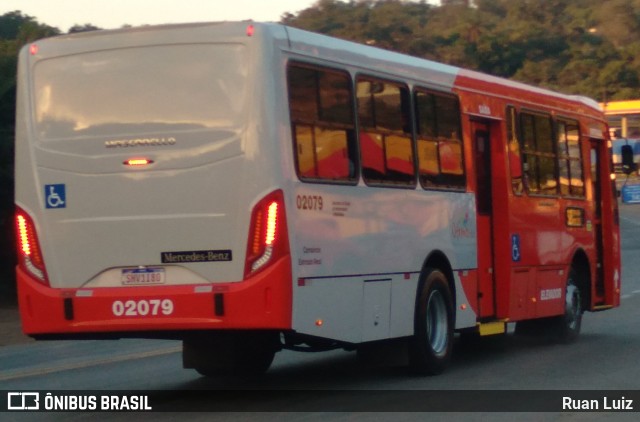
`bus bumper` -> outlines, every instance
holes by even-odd
[[[268,329],[285,330],[291,328],[292,293],[291,260],[287,255],[263,271],[241,282],[189,285],[148,286],[63,289],[47,287],[17,267],[18,298],[23,331],[27,335],[45,338],[51,335],[56,338],[73,337],[78,334],[91,334],[99,338],[101,333],[106,337],[118,337],[118,333],[128,337],[136,337],[137,332],[142,337],[154,336],[162,338],[162,332],[178,332],[188,330],[245,329]]]

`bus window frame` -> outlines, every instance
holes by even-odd
[[[555,115],[553,118],[555,137],[555,142],[558,165],[558,183],[560,183],[560,160],[565,160],[569,162],[574,161],[579,161],[581,172],[581,179],[583,186],[583,190],[581,195],[571,193],[572,189],[571,181],[569,181],[569,194],[563,194],[560,185],[559,193],[559,197],[578,200],[586,200],[586,189],[585,166],[585,156],[582,145],[583,143],[583,133],[581,129],[581,121],[579,118],[575,118],[564,115]],[[578,160],[572,160],[567,143],[567,152],[561,156],[559,152],[559,136],[558,123],[563,121],[565,124],[569,122],[574,123],[578,131],[578,148],[580,156]],[[570,167],[568,172],[571,172]]]
[[[358,128],[354,79],[351,73],[346,68],[336,67],[316,62],[294,59],[286,61],[285,70],[286,105],[295,170],[298,180],[304,183],[337,185],[354,186],[358,185],[361,177],[360,154],[358,138]],[[340,123],[332,123],[328,126],[325,121],[320,120],[321,106],[317,104],[316,120],[310,121],[294,119],[291,105],[292,95],[289,80],[289,72],[292,66],[319,72],[323,71],[346,76],[348,82],[350,106],[351,125]],[[307,126],[313,129],[318,128],[326,130],[345,130],[347,137],[347,145],[348,159],[353,168],[353,175],[345,179],[336,179],[304,176],[300,171],[300,165],[297,151],[298,147],[296,129],[300,125]],[[316,86],[316,101],[320,98],[319,86]],[[349,140],[349,130],[351,130],[353,139]],[[315,165],[317,166],[317,159]]]
[[[415,117],[413,109],[412,89],[407,81],[382,76],[378,76],[373,73],[365,72],[356,72],[353,76],[353,89],[355,114],[356,140],[359,152],[359,174],[365,185],[371,187],[375,187],[416,190],[418,184],[418,174],[417,161]],[[411,147],[413,172],[411,182],[407,183],[388,181],[377,182],[369,180],[365,177],[365,173],[363,163],[363,150],[361,142],[361,133],[371,132],[366,129],[371,129],[376,133],[385,136],[401,136],[408,135]],[[402,104],[402,92],[400,96],[401,104],[401,112],[404,113],[403,107],[408,109],[406,110],[410,132],[403,132],[391,130],[381,130],[376,127],[376,122],[374,122],[374,127],[366,127],[361,124],[357,88],[359,81],[384,83],[397,86],[400,90],[404,89],[406,93],[406,104]],[[386,162],[386,152],[383,157]]]
[[[554,117],[552,111],[543,111],[538,109],[524,108],[520,108],[518,115],[518,128],[521,152],[521,159],[524,187],[524,191],[529,196],[533,197],[560,198],[559,173],[557,146],[557,138]],[[525,140],[523,119],[525,115],[536,117],[543,117],[549,119],[551,130],[551,140],[553,152],[543,152],[538,150],[537,132],[534,133],[535,147],[533,150],[525,148]],[[549,158],[553,158],[554,170],[555,192],[551,193],[545,192],[540,186],[537,191],[532,191],[530,187],[529,168],[531,164],[528,159],[525,162],[525,156],[529,157],[531,156]],[[536,177],[536,182],[539,187],[540,184],[540,172],[538,163],[536,163],[537,168]]]
[[[467,176],[464,135],[462,125],[463,116],[460,98],[456,93],[450,92],[444,92],[429,88],[422,85],[414,85],[411,96],[412,106],[412,112],[414,116],[414,140],[416,152],[416,169],[418,181],[423,190],[432,191],[466,192],[468,183]],[[420,127],[417,96],[421,93],[435,97],[440,97],[454,99],[457,107],[458,124],[457,130],[459,137],[457,140],[461,149],[461,175],[445,174],[442,173],[440,146],[440,142],[449,142],[454,138],[449,138],[439,137],[437,132],[432,139],[427,139],[430,137],[420,135]],[[418,142],[423,139],[429,141],[436,141],[438,152],[436,156],[439,175],[437,176],[446,180],[449,178],[460,178],[461,184],[442,183],[430,185],[423,183],[420,173],[420,158],[418,154]],[[437,107],[434,102],[436,130],[438,126],[438,118]]]
[[[507,103],[505,107],[505,136],[507,147],[508,173],[512,188],[512,193],[516,196],[520,197],[524,195],[526,190],[524,180],[525,177],[523,163],[523,142],[521,138],[520,127],[520,110],[515,104]],[[517,151],[513,152],[509,149],[512,142],[509,135],[510,135],[514,138],[517,145]],[[518,169],[513,169],[514,164],[511,159],[512,154],[518,161]],[[509,127],[511,123],[509,110],[513,110],[513,128]],[[518,176],[514,176],[514,171],[518,170],[520,175],[517,181]]]

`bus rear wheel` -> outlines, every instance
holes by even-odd
[[[280,348],[278,333],[254,331],[256,332],[221,332],[209,333],[188,338],[183,341],[183,367],[195,369],[200,374],[209,377],[232,376],[258,376],[264,374],[270,366],[276,353]]]
[[[410,343],[410,363],[413,370],[417,373],[423,375],[434,375],[442,373],[448,365],[452,355],[454,321],[452,296],[446,276],[439,269],[427,269],[420,288],[417,299],[414,326],[414,335]]]

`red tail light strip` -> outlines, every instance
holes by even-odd
[[[17,206],[16,211],[16,235],[18,246],[19,265],[24,269],[46,285],[48,285],[48,281],[44,262],[34,223],[28,214]]]
[[[284,203],[284,196],[282,191],[278,190],[268,195],[260,201],[253,209],[247,249],[247,254],[245,268],[245,277],[258,271],[264,268],[267,264],[276,260],[289,252]]]

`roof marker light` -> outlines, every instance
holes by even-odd
[[[246,35],[250,37],[253,36],[255,30],[253,25],[248,25],[246,29]]]
[[[36,44],[31,44],[29,48],[29,51],[31,55],[36,55],[38,53],[39,49],[38,45]]]

